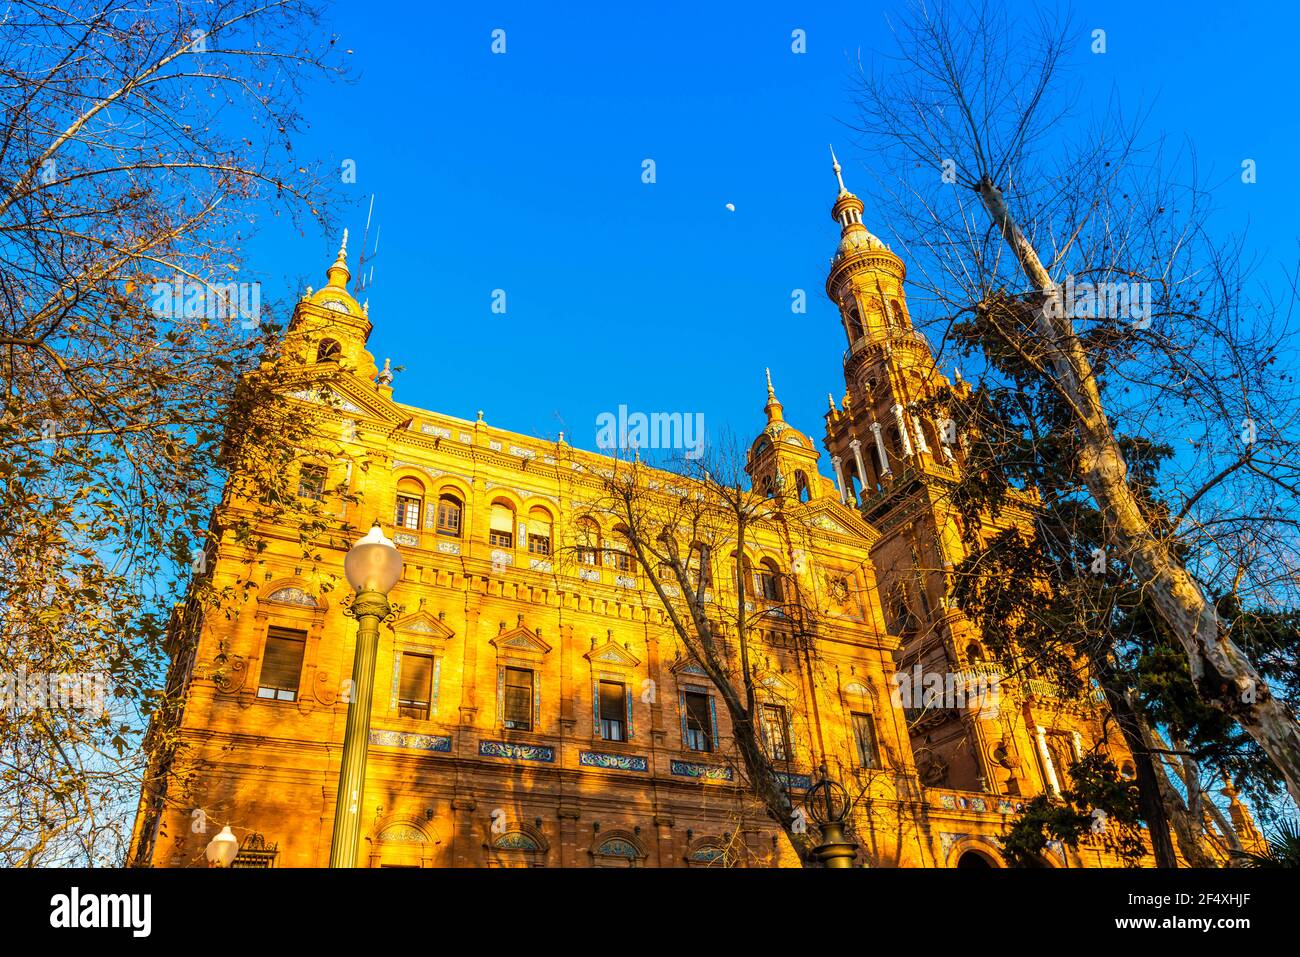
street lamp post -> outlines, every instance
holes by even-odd
[[[856,846],[844,836],[844,825],[850,806],[847,791],[840,785],[826,776],[823,766],[823,779],[812,787],[805,795],[804,803],[808,815],[819,828],[822,843],[813,850],[822,865],[828,868],[851,868],[857,855]]]
[[[376,521],[368,534],[354,545],[345,558],[345,574],[356,595],[347,613],[358,620],[357,641],[353,667],[330,857],[330,868],[355,868],[360,837],[360,823],[369,739],[371,711],[380,623],[392,612],[386,595],[401,577],[402,559],[393,542],[386,538]]]

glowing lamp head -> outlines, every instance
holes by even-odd
[[[369,590],[387,594],[400,579],[403,566],[402,558],[394,543],[385,536],[377,521],[369,532],[352,547],[345,558],[344,569],[349,584],[358,592]]]
[[[237,856],[239,848],[239,843],[229,826],[225,826],[212,840],[206,847],[206,858],[210,866],[219,867],[229,867]]]

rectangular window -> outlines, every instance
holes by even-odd
[[[856,712],[851,714],[857,761],[859,767],[871,769],[879,767],[877,755],[877,744],[873,721],[870,715]]]
[[[531,553],[546,556],[550,554],[550,538],[538,535],[530,534],[528,537],[528,551]]]
[[[694,751],[709,752],[714,750],[712,727],[712,712],[710,694],[688,691],[684,693],[686,716],[685,743],[687,748]]]
[[[489,538],[490,544],[497,547],[506,548],[513,548],[513,535],[509,532],[504,532],[496,530],[491,530]]]
[[[626,741],[626,689],[623,683],[603,680],[599,682],[599,702],[601,737],[606,740],[617,741]]]
[[[425,655],[403,653],[401,657],[401,666],[399,683],[398,710],[400,716],[421,719],[429,719],[433,670],[433,658]]]
[[[395,523],[397,527],[414,530],[420,530],[420,517],[421,503],[420,499],[408,496],[398,495],[396,501],[396,510]]]
[[[294,701],[297,697],[305,649],[306,633],[273,627],[269,632],[266,640],[257,694],[259,698],[287,701]]]
[[[769,756],[774,761],[790,761],[791,754],[787,713],[784,707],[773,705],[764,705],[762,711],[763,732]]]
[[[627,573],[631,571],[632,566],[632,562],[630,554],[621,550],[611,550],[612,561],[615,569],[620,572]]]
[[[324,467],[315,465],[305,465],[301,467],[297,495],[301,497],[319,501],[323,498],[326,476],[326,471]]]
[[[513,730],[531,730],[533,725],[533,671],[526,669],[509,667],[505,669],[504,727]]]

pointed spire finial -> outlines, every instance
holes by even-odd
[[[830,412],[833,413],[837,411],[835,405],[835,401],[832,394],[828,392],[827,396]]]
[[[835,155],[832,144],[830,148],[832,159],[832,167],[838,182],[840,193],[844,194],[848,192],[841,175],[841,167]]]
[[[377,381],[380,386],[389,386],[392,384],[394,377],[391,367],[391,360],[386,357],[383,368],[377,377]]]
[[[783,421],[783,408],[776,396],[772,382],[769,368],[765,368],[765,373],[767,388],[767,401],[764,406],[764,410],[770,423]]]
[[[337,288],[346,289],[347,284],[350,274],[346,264],[348,231],[345,227],[342,236],[341,244],[334,262],[327,271],[328,281],[327,286]]]

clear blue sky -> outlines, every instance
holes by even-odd
[[[373,354],[407,367],[395,382],[398,400],[468,419],[480,408],[493,425],[549,438],[563,428],[575,445],[594,448],[596,415],[624,404],[633,410],[703,412],[709,430],[752,435],[763,424],[763,367],[770,366],[788,419],[819,442],[827,391],[842,395],[843,334],[822,286],[838,232],[828,213],[835,192],[826,143],[835,141],[849,186],[864,197],[868,227],[890,241],[890,225],[875,218],[863,156],[842,123],[852,119],[853,61],[884,45],[886,3],[798,3],[581,5],[483,4],[481,10],[375,1],[338,4],[328,24],[352,54],[355,83],[314,88],[303,107],[312,125],[300,150],[333,161],[356,160],[358,176],[347,224],[359,236],[371,192],[383,233],[370,297]],[[1297,255],[1295,160],[1300,150],[1292,80],[1298,4],[1194,2],[1179,4],[1091,3],[1074,8],[1079,26],[1107,30],[1107,55],[1079,51],[1076,68],[1098,101],[1117,90],[1128,112],[1150,107],[1149,131],[1195,147],[1226,230],[1247,225],[1271,276]],[[290,234],[286,223],[272,223],[250,245],[250,265],[275,296],[321,282],[338,237]],[[1243,188],[1237,175],[1244,156],[1258,161],[1259,183]],[[789,298],[796,287],[808,290],[808,313],[792,315]],[[489,52],[494,28],[507,30],[507,54]],[[791,53],[791,30],[806,30],[807,53]],[[657,164],[657,184],[640,182],[645,158]],[[507,314],[491,313],[491,293],[507,293]]]

